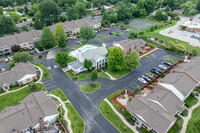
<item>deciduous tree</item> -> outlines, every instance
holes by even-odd
[[[10,61],[8,64],[8,68],[10,69],[15,66],[15,62],[14,61]]]
[[[29,88],[32,92],[37,91],[37,86],[33,81],[31,84],[30,82],[28,86]]]
[[[11,18],[11,17],[3,15],[0,15],[0,35],[12,33],[16,31],[16,29],[17,29],[15,24]]]
[[[33,56],[31,55],[27,52],[15,52],[12,57],[14,62],[23,62],[32,61],[33,60]]]
[[[63,51],[60,51],[56,54],[55,61],[59,66],[63,68],[66,67],[67,67],[68,61],[68,54],[67,53]]]
[[[90,60],[85,59],[83,65],[84,63],[84,68],[85,68],[89,71],[91,69],[92,65],[92,61]]]
[[[81,38],[86,40],[87,42],[91,39],[95,38],[96,37],[96,33],[91,29],[92,28],[87,25],[83,25],[80,29],[80,34],[79,32],[80,38]]]
[[[55,29],[54,35],[56,40],[57,40],[58,44],[58,47],[61,48],[65,48],[66,44],[66,41],[67,35],[62,25],[63,24],[57,23]]]
[[[127,61],[127,65],[130,66],[131,66],[132,70],[140,66],[140,62],[139,53],[138,54],[137,50],[135,50],[131,51],[131,52],[128,56]]]
[[[3,15],[3,8],[4,7],[0,6],[0,15]]]
[[[19,52],[21,49],[20,45],[14,45],[10,47],[12,48],[11,49],[12,53]]]
[[[97,70],[93,70],[91,76],[91,80],[94,81],[98,79],[98,74]]]
[[[108,56],[108,68],[111,70],[116,71],[120,70],[124,67],[125,63],[125,57],[124,53],[122,49],[118,47],[114,47],[110,49]]]

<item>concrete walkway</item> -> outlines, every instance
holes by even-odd
[[[114,112],[119,116],[126,126],[128,126],[130,129],[136,133],[140,133],[136,130],[136,126],[134,126],[128,123],[126,119],[117,111],[114,107],[107,99],[107,98],[103,100],[106,102],[107,102]]]
[[[190,119],[192,115],[192,111],[199,106],[200,106],[200,96],[196,98],[198,98],[198,103],[190,108],[188,110],[188,116],[187,117],[181,116],[181,117],[184,121],[183,126],[181,132],[181,133],[185,133],[186,132],[187,124]]]
[[[117,79],[113,77],[108,73],[102,69],[101,69],[103,72],[107,74],[110,78],[110,80],[115,80]]]
[[[68,110],[65,105],[66,102],[69,102],[69,100],[65,102],[64,102],[59,98],[61,97],[58,97],[52,94],[49,94],[47,95],[55,98],[58,99],[58,100],[65,111],[64,117],[68,124],[68,127],[67,127],[69,131],[69,133],[73,133],[73,131],[71,127],[71,120],[68,118],[67,113],[68,115]]]
[[[151,51],[139,57],[140,58],[144,57],[144,56],[149,54],[158,49],[159,48],[156,48]]]
[[[41,81],[43,74],[43,72],[40,67],[34,65],[35,67],[39,69],[40,73],[40,77],[38,81],[35,83],[39,83],[43,84]],[[24,86],[16,90],[10,91],[6,91],[5,93],[1,94],[0,95],[0,96],[10,93],[18,91],[26,87],[28,87],[28,85]]]

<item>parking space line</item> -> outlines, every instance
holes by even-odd
[[[49,86],[50,85],[55,84],[55,82],[52,82],[48,84],[45,84],[45,86]]]
[[[134,83],[131,83],[136,85],[136,87],[139,86],[141,86],[133,82]]]
[[[135,82],[138,82],[140,84],[145,85],[145,84],[138,81]]]
[[[49,82],[54,80],[49,79],[51,80],[43,81],[42,81],[44,84]]]
[[[47,89],[50,89],[57,86],[58,85],[53,85],[55,86],[47,87]]]

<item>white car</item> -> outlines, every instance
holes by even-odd
[[[167,67],[163,65],[159,65],[159,68],[166,70],[167,68]]]
[[[5,58],[5,61],[6,63],[9,62],[8,58]]]
[[[147,82],[147,81],[140,77],[137,79],[142,83],[146,84]]]

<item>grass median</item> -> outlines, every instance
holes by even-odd
[[[39,63],[34,62],[30,62],[30,63],[35,65],[41,68],[42,72],[43,70],[42,80],[50,78],[51,76],[47,69],[46,70],[45,66]]]
[[[107,120],[113,124],[113,126],[114,126],[122,133],[135,133],[127,126],[126,126],[119,116],[115,113],[109,105],[109,104],[104,101],[102,101],[100,105],[100,110],[103,116],[107,118]]]
[[[101,83],[97,82],[93,82],[91,83],[90,83],[83,85],[80,89],[82,92],[87,93],[91,93],[96,91],[101,88]]]
[[[68,100],[68,99],[65,95],[61,89],[58,89],[54,90],[50,92],[49,93],[49,94],[53,94],[59,97],[60,97],[60,99],[64,102]]]

